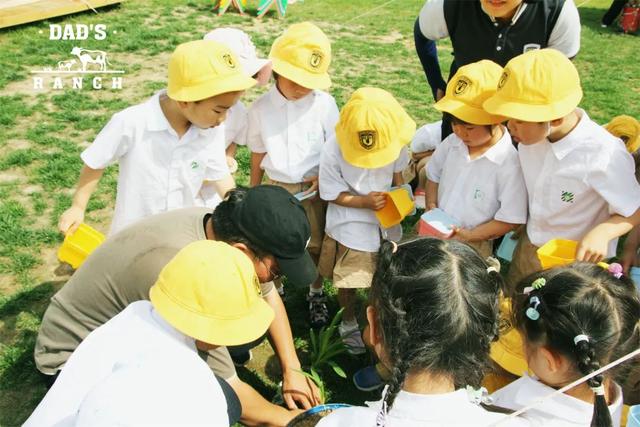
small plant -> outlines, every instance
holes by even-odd
[[[312,367],[310,369],[310,373],[300,370],[299,372],[305,376],[313,381],[319,389],[320,397],[322,403],[326,402],[327,396],[324,382],[321,378],[317,371]]]
[[[328,327],[322,327],[317,333],[312,329],[310,329],[311,359],[311,371],[319,371],[325,364],[329,365],[338,376],[346,379],[346,373],[333,359],[337,356],[346,352],[347,350],[338,332],[338,325],[342,316],[343,309],[341,309],[335,315]]]

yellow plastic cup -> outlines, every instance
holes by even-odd
[[[576,241],[560,239],[552,239],[546,243],[537,250],[537,255],[542,265],[543,269],[566,265],[575,261],[578,242]]]
[[[82,223],[74,233],[66,236],[62,245],[58,251],[58,259],[62,262],[66,262],[76,269],[83,263],[90,253],[94,251],[105,239],[104,235],[86,224]]]
[[[374,212],[380,223],[383,228],[389,228],[398,224],[408,215],[414,210],[414,203],[406,189],[402,188],[398,188],[387,193],[387,200],[384,208],[383,208]]]

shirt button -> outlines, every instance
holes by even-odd
[[[498,27],[499,23],[498,25],[498,22],[494,22],[494,26],[497,27]]]
[[[496,49],[497,51],[501,51],[502,49],[502,47],[501,46],[497,46]]]
[[[498,38],[502,38],[502,34],[500,34],[499,33]]]

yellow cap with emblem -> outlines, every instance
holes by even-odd
[[[490,113],[528,122],[546,122],[561,118],[571,113],[578,105],[583,95],[577,70],[571,61],[564,54],[554,49],[549,48],[538,50],[533,50],[520,55],[510,60],[505,67],[502,76],[499,81],[496,93],[484,102],[483,106],[486,111]]]
[[[483,60],[460,67],[447,85],[445,96],[434,105],[436,109],[448,113],[465,122],[476,125],[490,125],[500,123],[506,119],[502,116],[490,114],[483,109],[483,102],[495,93],[502,71],[502,67],[490,60]]]
[[[416,124],[393,96],[388,92],[379,88],[364,87],[355,91],[340,113],[340,118],[336,128],[336,138],[345,161],[354,166],[367,169],[379,168],[393,162],[398,158],[401,149],[411,141],[416,129]]]
[[[248,256],[239,250],[225,243],[207,240],[192,243],[183,248],[160,272],[158,279],[150,291],[150,300],[156,311],[173,327],[188,336],[206,343],[222,346],[246,344],[260,337],[266,332],[274,317],[274,312],[261,296],[260,286],[252,263]]]
[[[328,73],[328,69],[331,61],[331,44],[328,38],[320,28],[309,22],[302,22],[290,26],[273,43],[269,56],[274,72],[308,89],[326,89],[332,84]]]
[[[225,93],[245,90],[258,83],[244,73],[234,53],[227,47],[217,42],[209,40],[198,40],[181,44],[177,47],[170,57],[168,69],[168,83],[167,94],[172,100],[189,102],[202,100]]]

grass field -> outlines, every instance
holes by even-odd
[[[165,85],[167,57],[178,43],[202,37],[208,30],[221,26],[237,26],[249,32],[262,55],[267,55],[271,42],[290,23],[307,20],[317,23],[333,40],[332,93],[341,107],[354,89],[364,86],[379,86],[392,92],[420,125],[438,118],[413,46],[412,25],[424,0],[399,0],[362,17],[358,16],[387,0],[309,0],[292,5],[284,21],[271,14],[260,21],[231,12],[220,18],[213,13],[211,1],[139,0],[100,10],[99,14],[87,13],[0,31],[0,426],[14,426],[24,421],[47,390],[32,361],[33,345],[43,311],[52,295],[67,281],[70,271],[57,263],[55,252],[62,240],[55,227],[59,214],[69,206],[81,164],[79,155],[115,111],[142,101]],[[592,0],[581,3],[582,49],[575,62],[581,74],[585,95],[582,105],[600,124],[621,112],[640,118],[640,65],[638,58],[639,38],[599,27],[599,20],[610,1]],[[73,46],[108,51],[111,68],[125,71],[122,90],[92,89],[90,80],[82,90],[73,90],[69,81],[64,89],[53,89],[51,81],[45,81],[43,89],[34,89],[31,71],[57,66],[58,61],[69,59]],[[86,221],[100,230],[107,231],[114,201],[117,167],[109,168],[89,205]],[[240,374],[268,396],[276,393],[277,366],[266,343],[260,350],[261,357]],[[49,40],[49,24],[106,24],[108,37],[104,40]],[[291,319],[297,346],[304,360],[307,348],[308,330],[303,294],[290,290],[287,306],[290,313],[305,313]],[[326,372],[331,401],[359,403],[376,395],[357,393],[350,383]],[[238,183],[247,183],[248,152],[240,150]],[[447,41],[438,44],[443,70],[449,70],[451,47]],[[338,360],[349,374],[367,361],[344,357]],[[244,101],[250,102],[265,90],[248,92]]]

